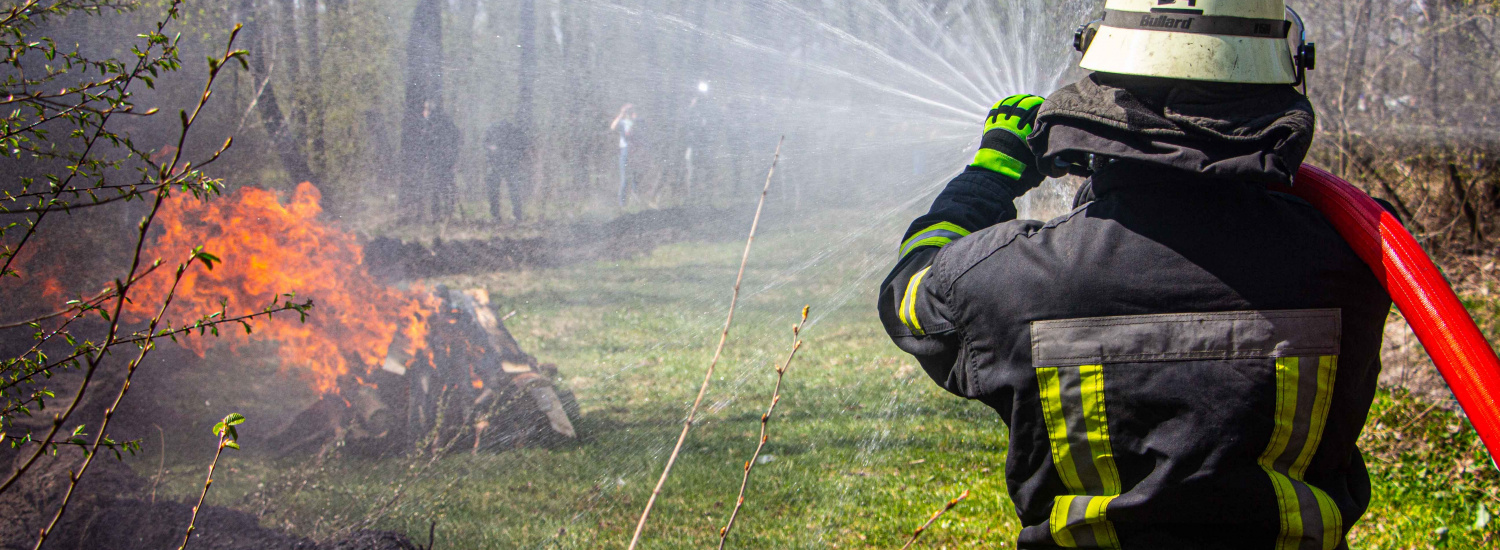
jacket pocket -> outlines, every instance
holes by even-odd
[[[1214,521],[1224,517],[1267,516],[1227,497],[1231,491],[1269,495],[1275,502],[1278,548],[1330,548],[1342,539],[1341,517],[1326,493],[1304,482],[1305,471],[1321,439],[1336,376],[1341,326],[1339,310],[1288,310],[1128,316],[1033,322],[1031,326],[1032,356],[1053,465],[1066,492],[1055,496],[1047,527],[1058,547],[1120,548],[1120,536],[1110,514],[1173,523]]]

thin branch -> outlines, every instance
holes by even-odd
[[[91,194],[102,191],[114,190],[131,191],[137,190],[143,185],[140,183],[131,183],[127,184],[112,184],[98,185],[93,187],[60,189],[62,193],[83,194]],[[28,192],[14,194],[6,193],[0,197],[0,202],[17,202],[26,198],[51,196],[56,190]],[[155,187],[141,192],[138,194],[149,194]]]
[[[48,526],[41,532],[33,550],[40,550],[48,537],[59,524],[83,475],[92,463],[104,438],[112,417],[130,388],[133,375],[143,360],[155,346],[153,341],[148,340],[140,345],[140,351],[127,365],[125,378],[111,405],[105,409],[104,416],[95,436],[92,448],[77,471],[70,474],[68,490]],[[191,263],[191,259],[179,266],[174,280],[155,315],[150,320],[148,332],[154,332],[164,316],[183,277]],[[87,387],[87,381],[96,369],[98,363],[109,349],[109,345],[100,349],[90,367],[85,380],[67,413],[71,414],[82,400],[83,392]],[[45,449],[66,416],[54,419],[54,431],[42,445],[37,448],[39,452]],[[126,293],[121,291],[121,303]],[[197,256],[196,250],[192,256]]]
[[[93,200],[84,204],[71,204],[60,201],[54,197],[46,200],[47,206],[37,205],[26,207],[20,210],[10,210],[0,206],[0,216],[21,216],[44,212],[69,212],[89,207],[100,206],[124,200],[129,200],[150,195],[169,184],[158,184],[141,189],[133,189],[116,196],[101,199],[92,193],[88,193]],[[86,191],[65,190],[64,192],[84,194]]]
[[[18,6],[12,8],[4,19],[0,21],[0,28],[7,27],[14,23],[21,14],[29,11],[39,3],[39,0],[28,0],[25,4]]]
[[[960,496],[948,502],[945,507],[939,510],[930,517],[926,523],[916,529],[901,550],[906,550],[914,544],[923,532],[927,529],[939,518],[969,496],[969,491],[965,490]]]
[[[69,167],[69,173],[57,188],[66,190],[81,171],[94,147],[104,134],[110,115],[106,113],[100,117],[97,128],[86,140],[78,162]],[[8,249],[3,265],[0,265],[0,275],[8,273],[14,260],[21,250],[35,234],[41,222],[49,212],[38,212],[16,246]],[[151,62],[151,57],[142,55],[128,77],[123,79],[120,85],[120,91],[123,96],[130,87],[147,69]],[[169,23],[177,18],[178,10],[184,0],[173,0],[168,8],[166,16],[156,24],[155,34],[160,35]],[[175,43],[164,47],[164,53],[171,52],[175,54]],[[146,51],[150,51],[153,45],[148,37]],[[4,487],[0,487],[0,494],[10,485],[8,481]],[[183,128],[183,134],[187,133],[187,128]],[[209,82],[213,80],[212,73]]]
[[[212,477],[218,461],[225,447],[222,437],[220,443],[210,464],[207,476],[197,503],[192,509],[190,520],[185,533],[183,541],[178,550],[185,550],[196,527],[196,520],[213,481]]]
[[[785,362],[776,368],[777,377],[770,403],[765,413],[760,420],[760,436],[759,441],[750,459],[745,463],[743,479],[735,505],[727,522],[720,532],[719,550],[724,550],[729,535],[735,523],[737,516],[745,501],[745,494],[752,470],[768,440],[767,428],[769,420],[781,397],[780,391],[785,373],[789,368],[803,342],[800,338],[800,332],[807,320],[810,306],[804,306],[801,315],[801,321],[793,327],[793,344]]]
[[[717,363],[721,357],[733,320],[743,278],[750,253],[768,192],[784,140],[784,135],[779,140],[770,168],[768,172],[747,239],[737,277],[734,285],[728,314],[716,350],[708,367],[696,398],[687,415],[681,433],[657,483],[641,515],[627,550],[635,550],[651,511],[665,484],[695,419],[696,414],[708,388]]]
[[[159,458],[159,466],[158,471],[153,478],[150,493],[150,497],[149,502],[154,504],[156,495],[156,490],[159,483],[164,476],[165,454],[165,442],[164,431],[159,425],[153,424],[156,429],[158,429],[160,441]]]
[[[174,329],[167,329],[115,340],[112,345],[140,344],[150,341],[173,338],[178,335],[189,334],[195,331],[203,332],[221,325],[232,324],[242,324],[263,317],[270,317],[277,313],[289,311],[303,311],[313,306],[310,300],[299,304],[289,303],[277,303],[259,312],[210,320],[201,320],[190,325]],[[36,375],[59,367],[71,361],[100,349],[86,347],[62,358],[35,369],[31,372],[0,385],[0,391],[6,390],[35,377]],[[7,415],[15,411],[11,409],[0,411],[0,416]]]
[[[0,487],[2,494],[31,468],[84,399],[87,389],[109,349],[116,344],[123,310],[129,298],[129,285],[117,279],[115,303],[103,344],[89,357],[88,366],[69,407],[60,415],[54,415],[51,429],[37,449]],[[140,270],[142,253],[149,231],[167,196],[166,187],[157,192],[153,205],[137,227],[131,265],[123,281],[131,281]],[[91,462],[94,455],[90,454],[79,471],[70,477],[70,487],[62,503],[48,528],[43,530],[36,545],[39,549],[51,531],[58,523],[81,476]],[[157,34],[175,17],[182,0],[173,0],[166,18],[157,24]],[[148,333],[154,332],[170,300],[170,291],[160,311],[152,320]],[[148,342],[141,347],[141,352],[130,365],[131,373],[153,346]],[[40,213],[36,222],[32,224],[22,242],[34,234],[38,223],[45,213]],[[116,399],[116,406],[129,387],[129,374]],[[212,69],[205,85],[205,90],[212,86],[218,72]],[[102,425],[93,445],[96,451],[105,434]],[[185,136],[191,128],[191,121],[185,121],[181,133]],[[106,411],[104,423],[106,427],[114,407]],[[0,273],[8,268],[15,255],[10,255]],[[199,101],[199,109],[207,100],[208,94],[204,92]],[[178,281],[185,269],[179,267]],[[229,42],[232,48],[233,34]]]
[[[205,501],[213,480],[213,473],[220,458],[225,448],[233,448],[238,449],[237,436],[234,425],[243,421],[243,417],[237,414],[232,414],[224,419],[216,428],[219,439],[215,455],[209,466],[208,472],[198,502],[193,508],[183,541],[178,550],[185,550],[190,541],[192,534],[196,529],[196,519]],[[238,417],[238,422],[230,419]]]
[[[61,211],[66,212],[104,205],[124,200],[130,200],[152,195],[161,189],[176,186],[187,188],[190,184],[211,189],[214,180],[201,176],[201,169],[217,161],[233,142],[231,137],[210,157],[196,166],[197,170],[188,172],[185,165],[182,170],[176,170],[170,165],[157,166],[158,170],[168,173],[170,177],[166,180],[159,183],[151,184],[142,183],[125,185],[62,189],[52,193],[51,197],[44,201],[39,200],[36,205],[17,210],[11,210],[7,207],[0,206],[0,215],[27,215],[38,213]],[[74,204],[61,201],[56,197],[62,193],[87,194],[92,202],[80,204]],[[99,198],[95,191],[111,188],[123,190],[118,194],[111,197]],[[29,195],[44,195],[48,193],[29,193],[0,198],[0,202],[15,201],[14,197]],[[199,191],[194,189],[195,197]],[[204,185],[205,181],[211,185]]]
[[[106,288],[92,298],[83,301],[79,301],[64,309],[30,319],[4,323],[0,323],[0,330],[23,327],[75,312],[85,312],[101,304],[114,295],[115,288]],[[154,264],[136,276],[131,283],[144,277],[155,271],[159,264]]]

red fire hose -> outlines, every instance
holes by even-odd
[[[1500,360],[1440,272],[1412,236],[1397,219],[1361,190],[1324,170],[1303,164],[1293,187],[1280,189],[1310,202],[1326,216],[1359,256],[1371,267],[1434,361],[1493,458],[1500,457],[1500,367]]]

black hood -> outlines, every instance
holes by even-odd
[[[1302,163],[1314,136],[1315,112],[1307,98],[1290,85],[1252,85],[1199,82],[1095,73],[1050,95],[1042,106],[1029,144],[1037,154],[1040,170],[1050,176],[1064,175],[1067,164],[1086,164],[1090,153],[1127,162],[1204,175],[1208,178],[1256,183],[1288,183]]]

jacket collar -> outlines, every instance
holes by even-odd
[[[1288,183],[1302,162],[1313,138],[1315,115],[1309,100],[1290,86],[1206,83],[1095,73],[1052,94],[1042,108],[1029,142],[1044,173],[1060,176],[1067,164],[1082,164],[1091,155],[1185,175],[1258,184]]]

